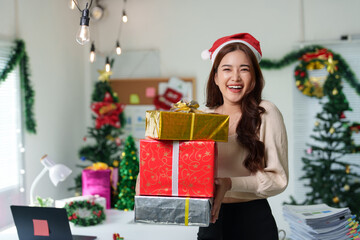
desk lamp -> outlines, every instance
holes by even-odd
[[[59,182],[63,181],[71,174],[72,170],[62,164],[55,164],[46,154],[40,160],[41,162],[44,166],[44,168],[40,173],[35,179],[32,184],[30,190],[30,205],[34,206],[34,200],[33,195],[35,187],[38,183],[41,177],[48,171],[49,171],[49,176],[52,183],[53,183],[56,187]]]

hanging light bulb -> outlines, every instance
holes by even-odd
[[[91,44],[90,55],[90,61],[92,64],[95,60],[96,55],[95,52],[95,47],[94,43]]]
[[[106,57],[106,61],[105,70],[106,72],[110,72],[111,68],[110,70],[110,64],[109,57]]]
[[[86,6],[84,10],[82,11],[82,15],[80,19],[80,27],[78,31],[76,36],[76,40],[79,44],[83,45],[90,41],[89,20],[90,22],[89,13],[88,4],[86,4]]]
[[[118,40],[116,43],[116,54],[119,55],[121,54],[122,50],[120,46],[120,44]]]
[[[122,20],[125,24],[128,20],[128,18],[126,14],[125,10],[123,10]]]
[[[72,10],[76,9],[75,8],[75,4],[74,0],[70,0],[68,4],[69,8]]]

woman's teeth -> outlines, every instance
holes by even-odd
[[[241,89],[244,87],[240,86],[228,86],[228,88],[233,89]]]

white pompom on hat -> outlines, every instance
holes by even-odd
[[[220,38],[214,42],[213,46],[208,50],[204,50],[201,54],[202,59],[206,60],[210,58],[213,64],[216,57],[216,56],[221,49],[225,46],[231,43],[238,42],[242,43],[249,47],[253,52],[257,58],[258,62],[260,62],[262,57],[262,54],[260,46],[260,42],[253,37],[253,36],[248,33],[240,33],[228,36],[227,36]]]

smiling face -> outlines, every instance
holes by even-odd
[[[252,73],[250,61],[247,56],[242,50],[237,50],[227,53],[221,60],[215,75],[215,83],[219,88],[222,94],[223,98],[224,104],[228,104],[233,105],[238,104],[245,94],[250,91],[253,86],[252,79]]]

